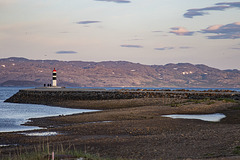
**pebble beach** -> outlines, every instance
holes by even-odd
[[[39,145],[40,143],[47,142],[53,147],[60,144],[66,147],[70,144],[76,149],[84,151],[88,153],[95,154],[103,158],[118,159],[116,158],[127,159],[142,159],[146,160],[155,159],[239,159],[240,133],[240,108],[238,103],[221,100],[189,100],[149,98],[143,99],[89,101],[72,101],[61,103],[62,107],[77,108],[82,108],[83,104],[87,109],[99,109],[100,111],[89,113],[76,114],[68,116],[62,116],[32,119],[25,125],[38,126],[47,129],[9,133],[0,133],[0,144],[11,144],[0,148],[1,154],[3,156],[15,151],[17,146],[22,147],[26,150],[32,150],[33,146]],[[219,122],[211,122],[199,120],[187,119],[174,119],[166,117],[162,117],[162,115],[175,114],[208,114],[211,113],[221,113],[227,116]],[[38,136],[33,134],[46,132],[55,134],[45,136]],[[53,106],[57,106],[56,102]]]

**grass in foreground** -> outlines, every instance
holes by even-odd
[[[233,152],[233,154],[240,155],[240,146],[239,146],[235,147],[235,148]]]
[[[23,147],[17,147],[14,153],[8,153],[10,154],[3,157],[0,157],[1,160],[52,160],[52,152],[54,152],[54,160],[67,159],[78,159],[82,158],[84,160],[114,160],[112,159],[106,158],[102,158],[98,155],[95,155],[84,152],[76,149],[74,145],[70,145],[66,148],[61,144],[56,147],[55,148],[54,146],[55,150],[51,149],[49,144],[45,145],[34,146],[34,149],[30,151]],[[113,159],[116,160],[127,160],[122,158],[116,158],[118,159]]]

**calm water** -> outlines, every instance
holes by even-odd
[[[181,114],[165,115],[161,116],[163,117],[167,117],[175,119],[196,119],[205,121],[214,122],[218,122],[222,119],[226,117],[224,114],[220,113],[216,113],[214,114],[205,114],[195,115]]]
[[[52,116],[65,115],[79,113],[85,112],[96,111],[96,110],[75,109],[64,108],[56,107],[52,107],[44,105],[28,104],[7,103],[3,103],[5,102],[3,101],[10,97],[17,92],[23,88],[2,87],[0,87],[0,132],[21,131],[25,130],[40,129],[37,127],[22,126],[21,124],[25,123],[29,118],[34,118]]]

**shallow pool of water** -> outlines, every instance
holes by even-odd
[[[178,114],[166,115],[162,115],[162,117],[167,117],[175,119],[196,119],[205,121],[214,122],[218,122],[222,119],[226,117],[224,114],[220,113],[216,113],[212,114],[197,114],[199,115],[195,114],[196,115],[192,114],[191,115],[189,114]]]
[[[28,136],[54,136],[59,134],[56,132],[32,132],[30,133],[20,133],[25,135]]]

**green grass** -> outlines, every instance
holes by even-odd
[[[235,106],[230,108],[233,110],[240,110],[240,106]]]
[[[171,103],[170,106],[173,107],[178,107],[182,104],[180,103]]]
[[[233,99],[227,98],[222,98],[218,99],[219,101],[228,102],[236,103],[237,101]]]
[[[240,155],[240,146],[239,146],[235,147],[235,148],[233,152],[233,154],[235,154]]]
[[[204,155],[206,158],[213,157],[216,155],[213,153],[208,153]]]
[[[56,149],[52,149],[53,146],[51,146],[48,144],[44,145],[42,145],[34,146],[33,150],[29,151],[29,150],[23,147],[17,147],[14,153],[9,153],[8,155],[2,156],[0,158],[2,160],[42,160],[51,159],[50,156],[52,153],[53,151],[56,158],[54,159],[57,160],[58,160],[58,155],[69,155],[73,156],[77,158],[84,158],[84,160],[127,160],[122,158],[113,159],[105,158],[101,158],[97,153],[96,155],[87,153],[80,150],[76,149],[74,145],[69,145],[68,147],[64,147],[62,144],[58,144],[60,145],[53,147]]]
[[[38,151],[36,152],[27,152],[19,154],[20,153],[10,154],[8,156],[2,159],[3,160],[44,160],[48,159],[47,157],[52,154],[50,154],[44,151],[40,152]],[[58,155],[69,155],[73,156],[77,158],[84,158],[84,160],[109,160],[111,159],[107,159],[99,157],[100,156],[90,154],[75,150],[75,151],[56,152],[54,152],[56,158],[57,156]],[[55,159],[57,160],[57,158]]]
[[[207,102],[207,105],[210,105],[216,103],[214,101],[211,101]]]
[[[190,99],[185,102],[186,103],[192,103],[199,104],[204,103],[208,105],[210,105],[216,103],[216,102],[208,98],[204,98],[206,99]]]

